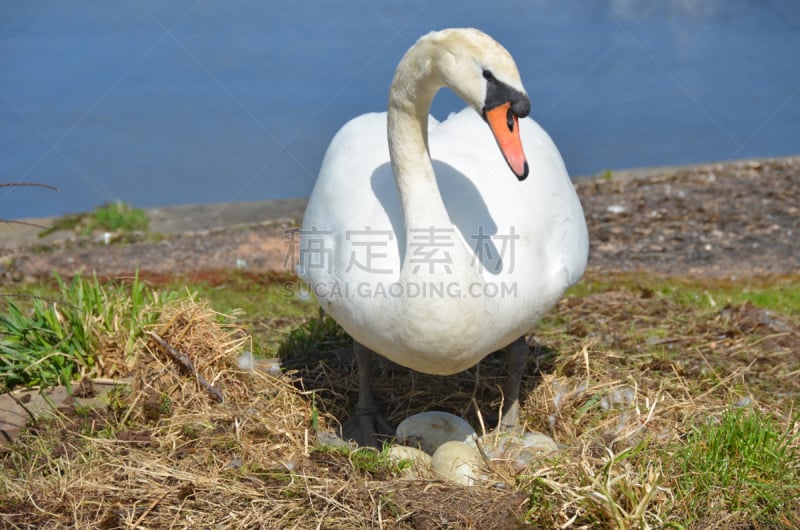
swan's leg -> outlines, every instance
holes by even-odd
[[[517,426],[519,414],[519,397],[522,378],[527,362],[530,353],[530,349],[524,335],[507,347],[506,354],[506,358],[508,370],[508,374],[504,388],[504,402],[502,418],[498,429],[504,431],[510,430]]]
[[[354,340],[354,351],[359,377],[359,397],[354,413],[343,425],[343,437],[347,440],[354,440],[361,446],[369,446],[380,447],[381,440],[394,435],[394,430],[382,416],[378,410],[378,405],[372,393],[370,385],[370,362],[374,352]]]

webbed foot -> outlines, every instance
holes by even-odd
[[[508,370],[508,374],[506,382],[504,386],[504,399],[505,399],[502,416],[498,426],[498,431],[513,432],[517,430],[519,414],[519,398],[521,383],[522,379],[530,352],[530,348],[524,335],[507,347],[506,354],[506,358]]]
[[[353,414],[342,426],[342,438],[346,440],[352,440],[361,446],[381,447],[383,442],[391,438],[394,434],[395,430],[380,414],[377,403],[372,394],[369,381],[371,356],[375,353],[358,342],[354,342],[354,351],[359,377],[359,399]]]
[[[357,408],[349,419],[344,422],[342,429],[342,438],[346,440],[353,440],[360,446],[367,446],[381,448],[383,443],[390,440],[394,436],[395,430],[383,417],[376,408],[364,409]]]

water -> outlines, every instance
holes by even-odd
[[[326,2],[275,0],[87,2],[0,0],[0,182],[31,181],[57,185],[60,193],[37,188],[0,188],[0,219],[50,215],[90,209],[104,201],[120,199],[141,206],[301,197],[309,195],[328,141],[344,122],[362,112],[385,110],[388,86],[396,63],[411,43],[428,30],[451,26],[476,26],[493,35],[514,54],[533,104],[532,116],[552,134],[572,175],[588,175],[607,169],[800,154],[800,1],[796,0],[550,0],[443,0]],[[440,119],[463,106],[452,94],[439,93],[432,112]]]

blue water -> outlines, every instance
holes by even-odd
[[[394,66],[411,43],[429,30],[451,26],[476,26],[490,33],[514,54],[533,104],[532,116],[552,134],[572,175],[587,175],[607,169],[800,154],[800,0],[493,0],[432,0],[327,2],[275,0],[171,1],[140,0],[117,2],[0,0],[0,182],[33,181],[59,186],[59,193],[37,188],[0,188],[0,219],[50,215],[90,209],[104,201],[120,199],[141,206],[301,197],[309,194],[329,139],[344,122],[362,112],[384,110]],[[452,94],[439,93],[432,112],[440,119],[463,106]]]

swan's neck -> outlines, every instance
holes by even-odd
[[[428,115],[434,95],[443,85],[432,65],[431,51],[432,44],[422,39],[409,50],[399,64],[392,83],[388,108],[388,138],[391,161],[405,220],[406,230],[449,226],[449,219],[438,188],[428,148],[427,137]]]

